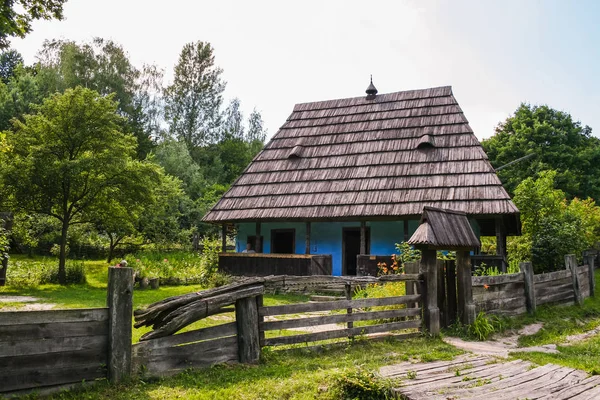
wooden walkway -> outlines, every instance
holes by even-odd
[[[524,360],[508,361],[486,356],[467,355],[448,361],[414,364],[409,362],[381,368],[380,372],[384,377],[401,379],[401,384],[394,391],[399,399],[416,400],[450,400],[473,399],[497,400],[520,399],[560,399],[587,400],[600,399],[600,376],[589,376],[582,371],[550,364],[538,367]]]

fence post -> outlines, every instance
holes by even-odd
[[[440,312],[437,303],[438,299],[437,294],[437,269],[436,250],[423,249],[422,252],[421,265],[426,273],[425,282],[426,280],[426,301],[424,305],[425,323],[428,330],[431,335],[438,335],[440,331]]]
[[[580,286],[578,273],[577,272],[577,265],[576,256],[572,254],[568,254],[570,255],[565,255],[565,263],[567,268],[571,271],[573,286],[574,299],[576,304],[580,305],[583,303]]]
[[[345,296],[346,300],[352,300],[352,287],[350,283],[346,283],[344,288]],[[347,322],[347,327],[348,329],[353,328],[353,322]],[[347,308],[347,314],[351,315],[353,311],[352,307]]]
[[[461,321],[466,325],[472,324],[475,320],[476,309],[473,303],[472,290],[471,261],[469,251],[456,251],[457,286],[458,298],[458,312],[460,315]]]
[[[588,251],[584,251],[584,263],[588,265],[589,290],[589,296],[594,298],[595,294],[595,276],[594,272],[595,268],[595,261],[596,255],[588,253]]]
[[[531,262],[521,262],[519,265],[521,271],[524,275],[524,285],[525,291],[527,312],[530,314],[534,314],[536,311],[536,304],[535,289],[533,268]]]
[[[260,356],[260,343],[258,310],[256,297],[248,297],[246,298],[238,299],[235,304],[235,310],[238,335],[238,350],[239,362],[244,363],[258,363]]]
[[[107,305],[109,312],[108,355],[108,377],[111,382],[117,383],[130,376],[132,365],[131,361],[132,355],[132,307],[133,285],[134,281],[132,268],[109,267],[108,276]]]
[[[448,326],[447,317],[446,285],[445,278],[446,277],[445,270],[445,262],[442,260],[437,260],[437,292],[438,300],[437,305],[440,312],[440,326],[444,328]]]
[[[446,284],[447,294],[446,298],[447,304],[447,322],[448,326],[452,325],[456,321],[457,313],[457,307],[456,284],[456,265],[455,260],[445,260],[446,270]]]

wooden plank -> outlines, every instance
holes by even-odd
[[[262,307],[259,311],[259,316],[268,316],[286,314],[293,314],[306,312],[327,311],[350,308],[348,307],[357,308],[384,306],[412,303],[421,301],[421,295],[413,295],[409,296],[400,296],[381,298],[377,298],[354,300],[340,300],[327,302],[309,303],[304,303],[278,306]]]
[[[488,286],[487,289],[483,286],[473,286],[473,295],[482,293],[499,292],[524,292],[524,288],[525,286],[524,282],[513,282],[511,283],[507,283],[495,285]]]
[[[551,281],[565,278],[570,277],[570,271],[568,270],[559,270],[561,271],[556,271],[548,273],[534,275],[534,283],[537,284],[543,282]]]
[[[55,310],[35,311],[20,311],[0,312],[0,326],[9,325],[21,325],[34,324],[55,323],[78,322],[108,321],[108,308],[99,308],[89,309],[84,309]]]
[[[447,295],[446,299],[447,303],[447,322],[446,320],[448,326],[456,322],[457,316],[457,295],[456,268],[456,264],[454,260],[449,260],[445,262],[446,266],[446,283]]]
[[[95,349],[99,351],[107,346],[108,338],[105,334],[101,336],[94,336],[63,338],[44,339],[25,341],[12,341],[0,342],[0,357],[21,356],[36,354],[64,352],[67,351],[77,351],[89,349]]]
[[[555,293],[540,297],[536,299],[538,305],[543,304],[547,304],[559,302],[565,304],[570,304],[574,302],[573,291],[567,292],[561,292]]]
[[[174,347],[157,349],[141,354],[135,354],[133,358],[133,370],[138,373],[142,372],[152,376],[167,376],[182,371],[191,367],[198,368],[207,367],[215,364],[229,362],[237,362],[238,356],[238,342],[236,337],[229,337],[220,339]]]
[[[127,378],[131,374],[132,332],[133,294],[134,273],[132,268],[109,267],[108,272],[107,305],[109,309],[108,344],[109,348],[108,353],[108,377],[111,382],[117,383]]]
[[[259,320],[256,297],[251,297],[236,300],[235,311],[236,315],[239,361],[242,363],[258,363],[260,356],[260,351]]]
[[[66,337],[92,336],[97,335],[108,335],[108,321],[92,321],[90,322],[68,322],[50,323],[30,324],[8,325],[0,325],[0,341],[9,341],[13,340],[20,341]]]
[[[535,285],[533,279],[534,276],[532,262],[523,262],[519,264],[519,266],[521,271],[524,275],[524,292],[526,300],[526,304],[527,310],[529,314],[535,314],[537,306],[536,301],[536,290]]]
[[[510,283],[523,282],[524,277],[522,273],[515,274],[506,274],[494,276],[484,276],[478,277],[476,276],[472,277],[472,282],[473,286],[477,286],[490,285],[488,286]]]
[[[91,348],[79,351],[75,350],[65,352],[45,353],[29,355],[20,355],[0,358],[0,381],[4,375],[17,374],[30,369],[44,369],[70,367],[75,365],[98,364],[106,364],[107,360],[107,345],[102,348]]]
[[[476,303],[477,308],[484,311],[508,310],[512,310],[517,308],[526,307],[525,298],[523,297],[518,297],[514,298],[490,300]]]
[[[390,323],[345,329],[307,334],[269,338],[265,338],[265,346],[280,345],[284,345],[317,341],[324,340],[374,333],[388,332],[390,331],[410,329],[419,329],[421,325],[421,320],[416,320],[414,321],[405,321]]]
[[[385,319],[412,316],[420,316],[421,310],[417,308],[402,309],[381,311],[346,314],[301,318],[263,322],[260,326],[261,331],[266,331],[297,328],[300,327],[315,326],[329,324],[344,323],[360,321]]]
[[[480,302],[489,300],[506,298],[525,297],[525,291],[523,286],[520,290],[502,291],[486,291],[475,293],[473,295],[473,302]]]
[[[145,350],[156,349],[189,343],[218,338],[237,335],[237,326],[236,321],[215,326],[163,337],[137,343],[133,345],[134,352],[141,350]]]
[[[554,294],[561,293],[573,294],[572,282],[568,283],[554,286],[549,286],[542,288],[536,288],[536,297],[539,298],[544,297],[548,295]]]
[[[535,284],[536,291],[538,291],[543,290],[548,288],[552,289],[563,286],[570,285],[572,286],[572,280],[570,276],[566,278],[556,280],[543,282],[544,283]]]
[[[93,380],[106,377],[106,368],[97,363],[90,363],[92,364],[81,365],[62,368],[48,368],[26,371],[18,374],[6,376],[0,376],[0,392],[7,392],[19,390],[77,382]]]

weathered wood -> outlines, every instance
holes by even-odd
[[[257,285],[244,288],[232,293],[226,293],[205,299],[198,300],[185,306],[175,310],[165,317],[159,324],[154,324],[159,328],[143,335],[140,339],[141,341],[170,335],[178,331],[188,325],[213,313],[217,312],[223,307],[234,303],[239,299],[249,297],[253,297],[263,294],[265,288],[261,285]]]
[[[18,355],[0,358],[0,382],[2,382],[2,378],[8,374],[17,374],[31,369],[38,370],[67,367],[78,365],[84,365],[94,363],[98,365],[106,365],[107,359],[107,342],[102,346],[88,348],[81,350],[72,350],[61,352],[43,353],[27,355]]]
[[[175,374],[191,367],[199,368],[206,367],[219,363],[232,362],[237,362],[238,358],[238,341],[236,337],[227,337],[218,339],[189,344],[182,346],[167,347],[148,351],[139,351],[134,358],[134,372],[146,374],[152,376],[166,376]]]
[[[352,300],[352,287],[351,285],[347,283],[344,290],[345,294],[346,300]],[[348,320],[347,324],[347,328],[353,328],[353,324],[352,320]],[[346,309],[347,314],[352,314],[353,310],[352,307],[350,307]]]
[[[464,250],[456,252],[457,282],[458,313],[462,323],[467,325],[473,323],[475,319],[475,307],[473,303],[471,269],[471,265],[469,252]]]
[[[226,252],[227,246],[227,224],[222,224],[221,231],[221,242],[222,240],[221,246],[222,252]]]
[[[134,277],[132,268],[109,267],[108,275],[107,306],[109,310],[108,339],[108,376],[111,381],[117,383],[128,377],[131,373],[132,318],[133,302],[133,289]]]
[[[502,272],[506,272],[507,266],[506,257],[507,259],[507,238],[505,225],[503,216],[496,216],[495,220],[496,240],[496,254],[503,258],[501,270]]]
[[[506,284],[507,283],[514,283],[523,282],[523,273],[518,273],[516,274],[506,274],[494,276],[472,276],[472,286],[478,286],[489,285],[489,286]],[[541,275],[536,275],[537,278]]]
[[[168,347],[218,338],[238,335],[237,334],[237,326],[236,322],[232,322],[223,324],[191,331],[140,342],[133,345],[133,353],[150,349],[156,349]]]
[[[260,326],[264,321],[264,316],[259,313],[258,317],[259,331],[259,337],[260,347],[264,347],[265,332],[262,330],[260,330]],[[263,295],[258,295],[256,298],[257,306],[257,310],[260,310],[264,305],[264,300]]]
[[[271,321],[264,322],[259,325],[261,330],[266,331],[286,329],[291,329],[301,327],[316,326],[328,324],[334,324],[351,322],[372,320],[393,319],[403,317],[416,317],[420,316],[421,310],[414,308],[402,309],[344,314],[323,316]]]
[[[536,311],[536,292],[534,283],[533,278],[534,274],[533,269],[531,262],[522,262],[519,266],[521,271],[524,276],[524,281],[526,304],[527,310],[529,314],[534,314]]]
[[[538,284],[539,283],[561,279],[567,278],[571,276],[569,270],[559,270],[561,271],[548,272],[550,273],[536,274],[534,277],[534,283]]]
[[[442,260],[437,260],[437,294],[438,298],[437,303],[440,313],[440,325],[443,329],[448,326],[447,319],[447,312],[446,289],[446,283],[445,279],[446,275],[445,270],[445,262]]]
[[[446,299],[447,304],[446,308],[447,314],[447,325],[449,326],[455,323],[457,319],[457,295],[456,272],[456,264],[454,260],[446,261],[446,288],[447,292]]]
[[[569,304],[573,304],[575,301],[574,296],[572,291],[568,292],[564,292],[554,293],[543,296],[538,296],[536,301],[538,305],[546,304],[559,303],[566,305]]]
[[[50,323],[31,324],[9,325],[0,325],[0,342],[13,340],[18,341],[67,337],[91,336],[98,335],[108,335],[108,321],[92,321],[90,322],[72,322]]]
[[[410,329],[418,329],[421,325],[421,320],[414,320],[412,321],[405,321],[358,327],[347,329],[319,332],[308,334],[278,337],[265,339],[265,346],[281,345],[285,345],[341,338],[349,336],[354,336],[366,334],[377,333]]]
[[[236,319],[238,335],[238,348],[239,356],[238,360],[242,363],[258,363],[260,356],[259,320],[256,297],[247,297],[236,300]]]
[[[95,309],[80,309],[58,310],[34,311],[21,311],[1,312],[0,326],[7,325],[34,324],[64,323],[73,322],[81,322],[108,321],[108,308],[99,308]]]
[[[477,291],[474,290],[473,299],[474,302],[478,302],[496,299],[521,297],[525,300],[525,294],[524,287],[522,287],[518,290],[503,291],[503,290],[492,291],[484,289],[480,291],[479,287]]]
[[[440,312],[438,307],[437,280],[437,274],[438,270],[435,250],[423,249],[422,252],[421,262],[420,262],[422,270],[426,271],[427,293],[426,302],[424,312],[424,318],[425,326],[431,335],[438,335],[440,331]]]
[[[360,226],[360,254],[363,255],[367,254],[366,243],[366,238],[367,234],[366,223],[365,221],[361,221]]]
[[[581,294],[581,290],[579,281],[579,277],[577,271],[577,265],[576,256],[571,254],[572,255],[565,255],[565,263],[568,269],[571,273],[572,280],[573,284],[573,289],[574,297],[576,304],[581,305],[583,304],[583,299]]]
[[[540,288],[536,288],[536,295],[538,298],[553,294],[562,293],[570,296],[573,295],[573,286],[572,281],[568,283],[563,283],[555,285],[551,285]]]
[[[526,308],[526,303],[524,297],[518,297],[514,298],[507,298],[488,300],[481,302],[476,302],[476,309],[488,312],[499,311],[509,311],[522,308]]]
[[[586,257],[584,261],[588,268],[588,276],[589,292],[589,296],[593,297],[594,295],[595,297],[595,273],[594,275],[596,255],[593,255],[589,254],[591,255],[586,255]]]
[[[289,314],[294,314],[306,312],[327,311],[345,309],[350,307],[357,308],[383,306],[406,304],[421,301],[421,295],[413,295],[411,296],[398,296],[382,298],[373,298],[354,300],[342,300],[326,302],[308,303],[263,307],[259,310],[259,315],[266,316]]]
[[[106,369],[98,363],[91,363],[81,365],[51,368],[44,368],[25,371],[21,371],[16,374],[10,374],[0,377],[0,392],[9,392],[19,390],[69,383],[93,380],[106,377]]]
[[[93,349],[97,350],[106,347],[109,340],[105,334],[100,336],[95,336],[45,339],[25,341],[13,340],[0,342],[0,357],[15,356],[21,356],[48,353],[65,352],[79,350]]]

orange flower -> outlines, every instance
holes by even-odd
[[[383,270],[384,273],[387,273],[388,271],[387,267],[384,267]]]
[[[489,285],[485,284],[484,283],[484,287],[483,285],[484,289],[488,290],[486,289],[489,289]]]

